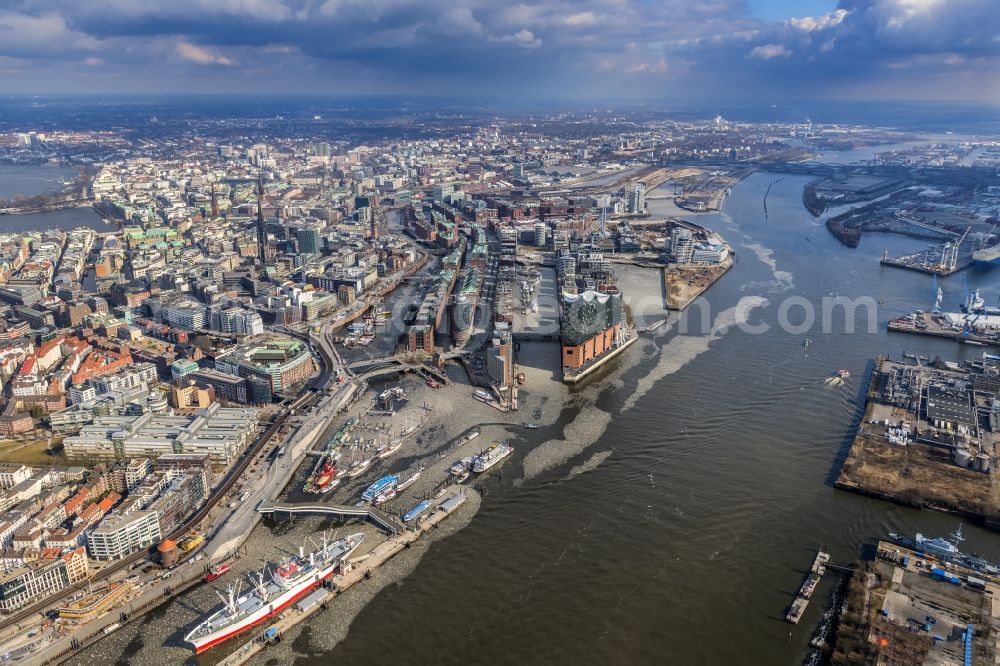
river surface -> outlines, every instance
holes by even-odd
[[[819,544],[828,544],[835,563],[847,564],[890,531],[948,536],[961,524],[957,518],[927,511],[917,511],[835,490],[831,485],[861,413],[865,378],[874,355],[907,352],[952,359],[976,356],[980,351],[954,343],[885,332],[887,319],[933,304],[931,277],[879,266],[880,253],[920,249],[925,242],[893,236],[866,236],[857,250],[844,248],[803,208],[800,191],[809,178],[756,173],[736,186],[719,213],[697,216],[697,221],[722,233],[740,254],[738,264],[707,293],[711,322],[724,323],[727,308],[768,301],[750,312],[750,323],[769,325],[769,333],[754,335],[737,328],[681,339],[674,330],[629,353],[649,355],[617,378],[624,386],[564,410],[556,425],[520,435],[519,451],[539,445],[593,409],[610,413],[610,421],[582,434],[588,445],[579,457],[518,484],[513,478],[485,497],[478,515],[467,528],[436,546],[401,586],[387,588],[356,618],[347,637],[330,654],[301,663],[438,663],[793,664],[801,661],[833,577],[828,575],[801,625],[792,627],[781,620]],[[828,320],[829,332],[822,331],[821,299],[835,296],[872,297],[879,305],[873,334],[860,310],[855,333],[846,332],[842,311]],[[784,332],[779,326],[779,305],[791,295],[815,304],[818,322],[807,334]],[[967,524],[965,549],[1000,559],[1000,537]],[[1000,292],[1000,272],[974,268],[968,278],[993,303]],[[946,307],[956,307],[965,292],[961,275],[942,280]],[[830,388],[823,382],[838,367],[854,374],[845,387]],[[592,472],[571,476],[568,469],[608,450]],[[653,215],[669,214],[668,202],[653,201]],[[768,218],[764,218],[762,195],[775,179],[768,198]]]

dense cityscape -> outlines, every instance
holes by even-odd
[[[214,7],[118,7],[107,15],[54,2],[0,9],[0,159],[0,664],[287,663],[588,663],[978,665],[1000,660],[1000,461],[1000,127],[997,123],[995,11],[976,0],[959,12],[984,24],[955,28],[942,4],[876,0],[809,8],[756,0],[733,7],[533,4],[501,9],[473,2],[447,8],[318,6],[274,1]]]

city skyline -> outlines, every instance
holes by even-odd
[[[839,98],[846,99],[1000,101],[1000,19],[987,0],[813,0],[801,4],[774,0],[723,0],[707,3],[594,0],[586,2],[534,2],[500,6],[480,1],[415,3],[410,0],[298,2],[243,0],[213,3],[196,0],[154,6],[123,0],[78,5],[58,0],[13,3],[0,11],[0,87],[10,94],[181,93],[481,95],[533,99],[689,100],[732,97],[750,101]]]

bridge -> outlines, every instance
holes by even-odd
[[[293,503],[264,500],[257,506],[257,512],[267,517],[274,518],[280,514],[292,517],[296,515],[319,515],[332,517],[344,522],[355,519],[365,520],[393,535],[399,534],[405,530],[405,525],[398,519],[374,507],[366,505],[360,506],[303,502]]]

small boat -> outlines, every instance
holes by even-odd
[[[812,342],[807,338],[803,340],[802,345],[804,348],[808,348]]]
[[[205,577],[205,582],[212,582],[226,573],[230,571],[230,566],[226,563],[221,563],[211,568]]]
[[[402,440],[395,440],[395,441],[382,447],[375,452],[378,459],[383,459],[391,455],[399,449],[402,445]]]
[[[468,480],[471,474],[467,469],[466,471],[456,477],[456,483],[463,483]]]
[[[432,379],[427,379],[425,383],[429,387],[433,389],[435,389],[440,388],[441,384],[436,381]]]
[[[540,427],[536,424],[532,423],[525,424],[524,428],[531,430],[537,429]]]
[[[441,488],[437,490],[433,496],[433,500],[439,498],[444,495],[447,490],[447,486],[442,486]]]
[[[403,516],[403,522],[409,522],[427,510],[430,506],[430,501],[424,500],[417,505]]]
[[[329,492],[338,486],[339,486],[342,480],[341,478],[335,478],[319,490],[321,494],[325,494]]]
[[[832,374],[836,377],[843,380],[850,378],[851,374],[847,369],[838,369]]]
[[[363,472],[371,465],[372,461],[371,459],[366,459],[355,463],[351,465],[351,467],[347,473],[347,477],[354,477],[361,474]]]
[[[397,490],[400,491],[404,490],[410,486],[414,483],[420,478],[422,470],[417,470],[413,475],[408,478],[397,485]]]
[[[372,499],[372,503],[374,506],[378,506],[396,497],[398,493],[395,486],[390,486],[378,494]]]

